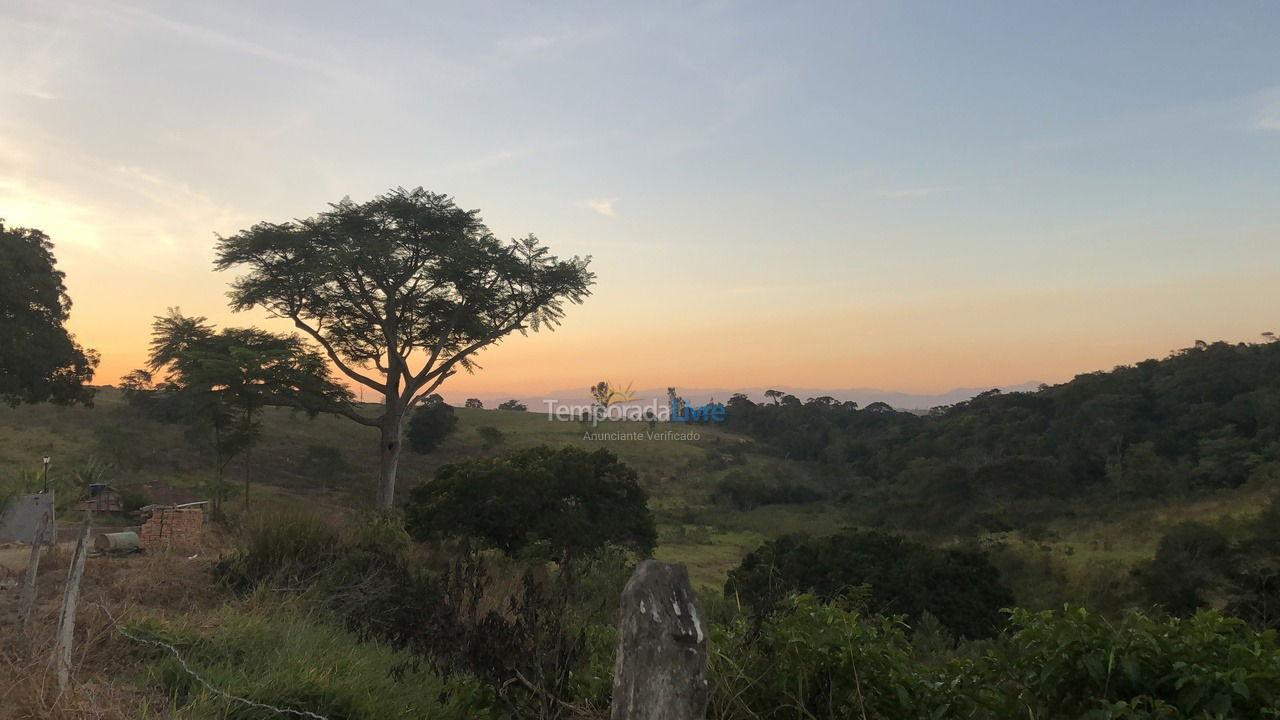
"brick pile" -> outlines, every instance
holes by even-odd
[[[204,514],[200,507],[176,508],[161,508],[153,509],[150,517],[142,526],[140,532],[140,545],[144,548],[152,548],[161,549],[171,547],[193,548],[200,544],[202,535]]]

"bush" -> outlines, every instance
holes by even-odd
[[[1274,632],[1257,633],[1239,620],[1208,611],[1187,619],[1154,620],[1136,611],[1125,614],[1117,624],[1075,607],[1055,612],[1011,611],[1011,621],[1019,630],[975,657],[954,656],[944,664],[911,649],[901,623],[881,617],[863,616],[803,594],[780,603],[777,611],[757,626],[745,618],[714,629],[710,668],[713,716],[735,720],[739,718],[975,718],[985,720],[1013,718],[1075,719],[1280,718],[1280,652]]]
[[[1172,613],[1186,615],[1205,605],[1208,600],[1207,593],[1212,593],[1234,569],[1234,560],[1228,540],[1223,534],[1204,524],[1188,522],[1174,527],[1160,539],[1155,558],[1140,568],[1140,578],[1152,601],[1162,605]]]
[[[900,623],[884,618],[865,618],[839,607],[824,604],[812,595],[800,595],[783,601],[776,612],[757,628],[745,617],[723,627],[713,627],[709,669],[712,693],[712,717],[728,719],[747,718],[940,718],[947,711],[947,700],[934,691],[934,685],[911,663],[910,648]]]
[[[521,554],[556,560],[591,553],[610,543],[648,554],[657,541],[653,518],[646,506],[647,495],[637,482],[636,472],[604,448],[589,452],[569,445],[558,449],[541,446],[494,457],[480,457],[438,468],[434,479],[413,489],[405,509],[407,530],[418,540],[460,540],[467,545],[497,549],[509,555]]]
[[[411,449],[415,452],[425,454],[433,451],[450,435],[455,431],[458,421],[453,408],[441,401],[420,406],[410,418],[406,435]]]
[[[306,480],[308,485],[318,485],[325,488],[333,487],[350,476],[351,470],[350,466],[339,448],[328,445],[310,445],[296,467],[296,473]]]
[[[149,497],[142,489],[135,487],[125,487],[119,491],[121,500],[122,510],[126,513],[135,513],[142,508],[152,504]]]
[[[505,442],[506,436],[502,431],[495,427],[489,426],[481,426],[476,429],[481,438],[483,449],[487,451]]]
[[[1155,620],[1135,611],[1128,612],[1115,624],[1079,608],[1067,608],[1063,611],[1012,611],[1011,620],[1019,629],[1011,638],[1007,649],[987,655],[977,668],[982,679],[981,699],[996,717],[1204,718],[1280,718],[1280,652],[1274,632],[1254,633],[1243,621],[1207,611],[1186,619]]]
[[[998,610],[1013,604],[1013,596],[1001,582],[996,569],[982,552],[950,549],[940,550],[879,531],[851,530],[817,539],[801,535],[787,535],[766,543],[746,556],[737,569],[730,572],[725,595],[737,595],[761,612],[769,612],[779,599],[793,592],[812,592],[828,600],[861,585],[870,585],[870,609],[890,614],[902,614],[915,621],[927,610],[951,631],[966,638],[992,636],[1003,624]]]
[[[764,505],[781,504],[796,504],[813,502],[826,498],[825,494],[813,488],[797,484],[788,480],[769,481],[741,471],[732,471],[717,483],[712,494],[713,502],[740,510],[750,510]]]
[[[294,585],[306,586],[314,582],[327,572],[342,550],[342,539],[338,528],[319,514],[295,511],[286,513],[254,514],[248,519],[243,547],[221,559],[216,567],[216,575],[222,583],[232,590],[246,591],[263,584]]]

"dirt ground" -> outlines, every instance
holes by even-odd
[[[60,543],[55,554],[41,559],[37,604],[30,627],[24,632],[16,622],[20,601],[20,583],[30,550],[29,545],[0,549],[0,699],[0,720],[23,718],[135,718],[141,712],[151,718],[171,717],[166,696],[137,683],[139,647],[119,634],[103,610],[104,606],[121,622],[139,614],[162,615],[210,610],[223,600],[214,586],[211,569],[224,540],[210,534],[201,547],[118,556],[94,554],[87,557],[77,618],[73,664],[73,682],[66,692],[58,693],[49,660],[59,616],[64,582],[75,543]]]

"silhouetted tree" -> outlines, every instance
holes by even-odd
[[[69,316],[71,304],[64,285],[64,273],[58,270],[49,237],[37,229],[5,226],[0,218],[0,399],[11,405],[42,402],[92,404],[93,389],[88,387],[98,363],[98,353],[80,346],[64,326]]]
[[[515,399],[511,399],[502,403],[498,407],[499,410],[523,411],[529,410],[526,405]]]
[[[483,409],[484,406],[482,401],[478,399],[474,398],[470,398],[465,401],[464,407],[470,409]]]
[[[312,218],[279,224],[261,223],[232,236],[219,238],[215,266],[220,271],[244,266],[249,272],[234,281],[231,296],[234,310],[262,307],[274,316],[286,318],[322,346],[333,364],[347,377],[383,395],[383,412],[371,418],[348,406],[341,413],[357,422],[380,430],[380,474],[378,505],[392,506],[405,416],[420,396],[431,393],[458,370],[474,371],[474,353],[513,333],[554,326],[562,319],[565,302],[581,303],[595,278],[587,268],[589,259],[557,260],[532,236],[507,243],[500,242],[482,222],[477,211],[461,210],[448,196],[417,190],[396,189],[360,205],[345,199]]]

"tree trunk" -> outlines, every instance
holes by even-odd
[[[380,428],[380,481],[378,495],[378,508],[383,509],[391,509],[394,504],[398,464],[402,443],[402,427],[404,414],[403,410],[389,410]]]

